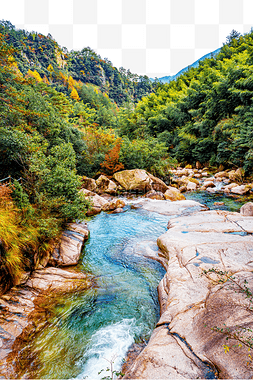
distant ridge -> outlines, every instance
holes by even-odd
[[[219,48],[214,51],[207,54],[200,58],[196,61],[190,65],[186,67],[181,70],[176,74],[172,76],[165,76],[157,79],[162,83],[168,83],[173,80],[174,80],[178,77],[183,73],[187,71],[189,68],[198,66],[200,61],[204,60],[204,59],[213,57],[218,54],[221,49],[222,48]]]

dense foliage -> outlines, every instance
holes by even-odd
[[[169,84],[152,84],[148,78],[134,75],[122,68],[118,71],[108,60],[104,60],[89,48],[76,52],[63,49],[49,36],[17,30],[8,22],[2,21],[0,25],[0,239],[0,279],[6,288],[19,280],[23,270],[39,266],[48,255],[67,222],[84,219],[89,205],[80,193],[82,176],[97,177],[102,173],[110,177],[118,170],[138,168],[147,170],[155,175],[166,179],[172,162],[193,163],[197,161],[215,166],[243,166],[248,174],[252,170],[253,158],[252,100],[253,94],[253,32],[243,36],[233,32],[217,56],[201,62],[197,68],[192,68]],[[8,186],[5,177],[12,178]]]
[[[167,84],[160,85],[156,92],[149,95],[141,100],[133,111],[128,113],[126,118],[122,118],[121,132],[128,135],[130,139],[140,136],[153,136],[166,143],[171,155],[180,162],[193,164],[197,161],[215,166],[223,165],[225,167],[233,166],[238,167],[242,165],[248,174],[252,170],[253,162],[253,109],[252,105],[253,93],[253,31],[243,36],[233,30],[226,42],[216,57],[201,61],[197,68],[191,68],[177,79]]]
[[[30,33],[24,30],[16,30],[14,26],[8,21],[0,21],[0,33],[3,34],[5,41],[13,46],[16,50],[14,54],[19,70],[24,74],[31,70],[36,72],[42,80],[49,83],[53,83],[57,90],[67,94],[69,90],[68,82],[72,80],[83,83],[98,86],[101,92],[105,93],[114,101],[119,105],[131,101],[138,101],[145,95],[153,91],[156,85],[146,76],[138,76],[123,68],[116,69],[108,59],[103,59],[90,48],[86,47],[80,51],[74,51],[68,52],[67,48],[61,48],[49,33],[47,36],[36,32]]]
[[[0,195],[3,199],[0,203],[0,278],[3,290],[18,282],[23,270],[38,267],[48,256],[66,223],[84,218],[89,205],[80,192],[82,175],[95,176],[104,173],[110,176],[117,170],[139,166],[154,172],[159,165],[154,160],[167,159],[167,148],[156,141],[151,143],[138,141],[132,143],[126,138],[119,137],[119,109],[117,104],[127,100],[132,109],[134,100],[150,90],[150,82],[145,79],[134,76],[130,79],[131,73],[126,73],[122,68],[121,73],[89,49],[78,52],[65,53],[51,37],[16,30],[9,22],[2,22],[0,26],[0,158]],[[101,66],[108,74],[101,73]],[[145,147],[140,155],[141,146]]]

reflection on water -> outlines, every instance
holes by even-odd
[[[101,379],[105,374],[98,375],[99,371],[110,366],[109,361],[113,358],[115,370],[119,370],[123,359],[132,343],[148,339],[159,317],[159,309],[157,291],[157,286],[165,272],[160,264],[143,256],[146,250],[157,251],[156,238],[165,232],[169,217],[140,210],[133,210],[129,208],[127,212],[114,215],[103,213],[96,216],[89,222],[90,236],[77,269],[90,273],[95,282],[93,287],[81,293],[65,295],[54,300],[51,306],[47,306],[49,315],[48,326],[23,348],[23,357],[29,358],[29,362],[23,365],[27,368],[19,374],[28,377],[58,379],[76,378]]]
[[[194,192],[189,192],[184,194],[187,200],[188,199],[194,200],[206,205],[211,209],[228,210],[226,211],[238,212],[240,211],[240,207],[247,202],[252,201],[252,196],[240,196],[232,195],[228,196],[218,192],[216,193],[209,193],[205,191],[198,191]],[[214,205],[215,202],[224,202],[224,205]]]

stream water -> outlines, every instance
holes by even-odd
[[[113,360],[113,370],[120,370],[123,359],[132,343],[148,340],[159,317],[159,308],[157,290],[158,284],[165,272],[159,263],[144,256],[147,251],[157,251],[156,238],[165,232],[169,217],[139,209],[133,209],[127,206],[125,213],[115,214],[102,213],[92,218],[89,222],[90,237],[87,243],[77,269],[89,273],[94,285],[88,290],[58,297],[48,308],[48,322],[46,327],[30,342],[23,348],[25,358],[25,369],[20,373],[24,378],[45,379],[100,379],[109,372],[98,373],[102,370],[106,370]],[[191,193],[187,197],[206,204],[212,209],[214,201],[224,201],[225,205],[221,207],[236,212],[242,204],[232,199],[202,192],[203,193]]]
[[[159,308],[157,290],[158,284],[165,272],[159,263],[143,256],[147,250],[157,251],[156,238],[165,232],[169,217],[137,209],[131,209],[128,205],[126,213],[112,214],[102,213],[94,217],[88,224],[90,231],[90,237],[85,247],[78,269],[90,273],[94,281],[94,286],[86,291],[58,298],[56,302],[52,305],[47,327],[40,332],[33,341],[24,348],[26,356],[31,357],[22,375],[31,378],[67,379],[72,378],[100,379],[109,372],[103,372],[98,376],[98,372],[110,366],[110,361],[114,361],[113,370],[119,370],[123,359],[132,343],[148,340],[159,317]]]

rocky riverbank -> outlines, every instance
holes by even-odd
[[[252,274],[253,258],[253,217],[240,214],[221,211],[203,211],[170,219],[167,232],[159,238],[157,242],[160,249],[158,254],[162,259],[167,272],[159,286],[159,296],[161,308],[161,317],[146,347],[139,355],[125,375],[124,379],[179,379],[216,378],[247,379],[252,378],[253,370],[251,351],[247,345],[247,341],[252,339],[253,318],[252,303],[253,278]]]
[[[15,362],[17,359],[17,350],[19,343],[26,339],[27,336],[31,336],[41,329],[47,323],[46,312],[46,308],[40,306],[47,304],[52,296],[58,293],[67,293],[79,291],[85,289],[91,285],[91,281],[87,275],[70,269],[69,265],[76,265],[79,259],[83,245],[89,234],[86,223],[71,223],[63,233],[61,238],[52,255],[43,260],[43,262],[37,261],[37,269],[31,275],[27,275],[21,284],[15,287],[0,297],[0,378],[6,379],[15,378]],[[67,267],[67,269],[58,268],[61,266]],[[46,265],[55,265],[51,266],[46,267]]]
[[[253,366],[248,358],[248,352],[244,345],[230,350],[229,354],[223,349],[226,344],[226,335],[215,329],[226,324],[233,335],[239,323],[245,330],[253,327],[250,302],[240,290],[246,280],[250,290],[253,285],[252,275],[253,249],[253,204],[249,203],[241,208],[241,214],[221,211],[208,211],[207,207],[196,202],[184,199],[179,186],[181,180],[186,181],[182,173],[185,169],[178,168],[173,179],[174,186],[168,186],[162,181],[143,170],[123,171],[114,176],[113,181],[101,175],[98,180],[86,179],[85,186],[81,191],[92,205],[88,215],[94,215],[102,211],[119,213],[124,211],[125,203],[123,199],[114,196],[119,193],[125,195],[130,191],[145,193],[145,198],[133,206],[173,217],[168,224],[168,232],[158,239],[159,252],[147,251],[146,255],[160,262],[167,269],[167,273],[159,286],[159,296],[161,308],[161,317],[147,347],[140,354],[126,374],[125,378],[212,378],[216,377],[251,378]],[[26,276],[20,285],[12,289],[0,298],[1,315],[0,320],[0,376],[4,378],[15,377],[15,361],[17,357],[19,343],[28,335],[34,334],[46,324],[45,308],[41,306],[50,295],[56,292],[70,292],[85,289],[91,285],[89,277],[84,274],[68,269],[72,265],[77,265],[84,241],[88,238],[89,232],[85,223],[71,223],[63,233],[53,253],[41,261],[36,261],[36,271],[30,276]],[[226,175],[214,177],[212,184],[225,183]],[[196,183],[189,179],[201,173],[187,169],[188,182]],[[236,344],[236,340],[229,340],[229,348]],[[231,288],[231,275],[236,276]],[[209,178],[209,185],[204,190],[212,189]],[[221,183],[215,178],[222,178]],[[202,172],[202,179],[206,174]]]

